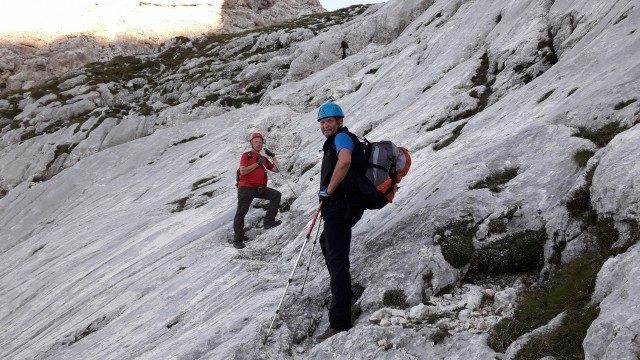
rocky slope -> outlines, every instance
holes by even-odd
[[[302,16],[324,11],[318,0],[289,0],[281,1],[249,0],[215,0],[209,1],[197,0],[188,2],[173,0],[141,1],[124,0],[87,2],[75,0],[41,2],[37,0],[11,1],[3,7],[12,16],[0,25],[0,92],[28,87],[52,76],[56,76],[91,62],[106,61],[116,56],[151,54],[155,53],[159,44],[174,36],[196,36],[204,34],[237,32],[280,23]]]
[[[35,88],[7,93],[0,100],[0,227],[0,260],[6,265],[0,272],[2,358],[306,358],[493,359],[538,358],[634,359],[639,354],[636,274],[640,257],[639,204],[640,42],[638,5],[631,0],[612,3],[537,0],[504,2],[399,0],[376,6],[352,8],[240,34],[174,39],[164,44],[158,55],[120,57],[72,71]],[[380,211],[368,211],[354,230],[352,273],[354,280],[354,328],[317,345],[310,337],[327,327],[328,277],[316,245],[302,294],[303,266],[295,275],[274,332],[265,344],[265,335],[318,203],[315,195],[322,140],[315,121],[316,107],[328,100],[335,100],[347,111],[346,123],[354,133],[374,140],[389,138],[411,150],[414,164],[394,202]],[[248,234],[256,239],[240,252],[226,243],[235,209],[234,172],[250,131],[264,131],[268,147],[277,152],[287,172],[272,177],[272,184],[283,192],[282,226],[265,232],[260,226],[263,213],[259,202],[247,217]],[[305,265],[312,251],[310,242],[301,256]]]

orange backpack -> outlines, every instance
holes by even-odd
[[[392,141],[382,141],[378,142],[365,142],[365,159],[369,159],[366,170],[366,177],[376,188],[380,193],[384,194],[388,203],[392,202],[398,189],[398,184],[409,171],[411,164],[411,157],[407,149],[400,146],[396,146]]]

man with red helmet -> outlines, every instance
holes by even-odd
[[[267,187],[267,170],[275,172],[279,172],[279,164],[274,154],[265,148],[265,154],[271,157],[271,161],[261,154],[264,142],[264,137],[260,132],[255,132],[250,135],[249,140],[251,147],[250,151],[243,153],[240,162],[239,172],[240,174],[238,185],[238,204],[233,224],[234,232],[233,247],[240,249],[245,248],[244,241],[249,240],[244,231],[244,220],[247,213],[254,198],[267,199],[269,203],[263,223],[266,230],[277,226],[281,224],[281,220],[275,220],[278,211],[281,199],[281,193],[274,189]]]

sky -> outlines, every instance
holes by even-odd
[[[357,4],[364,4],[381,3],[389,1],[387,0],[320,0],[321,5],[327,10],[331,11]]]

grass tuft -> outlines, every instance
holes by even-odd
[[[434,346],[441,343],[448,337],[452,335],[449,331],[449,328],[445,325],[440,325],[436,331],[430,336],[430,339],[434,342]]]
[[[618,102],[614,107],[614,110],[620,110],[637,101],[637,99],[628,99],[630,100],[622,101]]]
[[[554,93],[555,89],[553,89],[544,94],[541,98],[536,101],[539,103],[540,103],[544,101],[548,98]]]
[[[465,123],[458,126],[452,131],[452,135],[450,137],[443,141],[439,143],[434,145],[433,149],[436,151],[443,149],[443,148],[448,146],[454,142],[460,135],[461,131],[464,127],[467,124]]]
[[[544,358],[548,356],[558,359],[584,359],[584,352],[582,343],[592,322],[596,319],[599,314],[599,309],[594,306],[590,306],[583,309],[574,309],[568,310],[560,326],[549,333],[532,338],[517,354],[515,359],[520,360],[536,360]]]
[[[575,152],[573,158],[576,163],[579,167],[583,167],[586,166],[589,160],[596,153],[592,150],[588,149],[583,149]]]
[[[513,317],[503,319],[491,330],[487,343],[493,350],[503,353],[510,344],[522,335],[546,324],[563,311],[582,311],[589,302],[595,286],[596,276],[605,260],[600,254],[588,253],[574,261],[561,265],[549,281],[539,287],[527,290],[521,297]],[[576,324],[567,324],[575,330]]]
[[[538,271],[544,266],[544,245],[547,239],[546,227],[538,230],[527,230],[512,234],[475,250],[469,271],[469,275],[475,277],[484,277],[488,275],[502,274],[523,273],[536,270]]]
[[[192,184],[192,191],[198,190],[200,188],[210,185],[219,181],[221,179],[217,178],[214,174],[214,176],[206,178],[201,179],[197,181]]]
[[[619,234],[615,227],[613,218],[599,218],[596,222],[593,228],[593,233],[595,237],[596,241],[599,246],[601,250],[605,252],[610,250],[613,245],[617,242],[619,238]]]
[[[488,177],[483,180],[476,183],[469,188],[472,189],[477,189],[488,188],[490,191],[498,193],[502,190],[501,186],[509,182],[518,175],[519,167],[507,167],[503,171],[491,173]]]
[[[599,147],[603,147],[607,145],[616,135],[626,130],[630,127],[622,125],[618,122],[611,122],[599,128],[594,130],[590,130],[583,127],[579,127],[577,132],[573,136],[579,137],[587,139],[591,141]]]
[[[383,297],[383,305],[387,307],[391,307],[400,309],[404,309],[409,306],[406,300],[405,292],[401,289],[394,289],[392,290],[388,290],[384,292]]]
[[[585,220],[593,217],[590,196],[590,190],[594,174],[598,164],[595,164],[585,172],[585,183],[571,194],[569,199],[565,205],[569,214],[575,218],[581,217]]]
[[[498,234],[503,233],[507,231],[506,222],[501,218],[495,218],[497,219],[492,219],[489,221],[488,228],[489,234]]]
[[[439,235],[438,245],[440,245],[443,256],[449,264],[457,268],[467,265],[471,262],[475,249],[473,243],[473,239],[476,229],[472,226],[470,221],[459,220],[452,223],[447,226],[436,231],[436,235]]]

